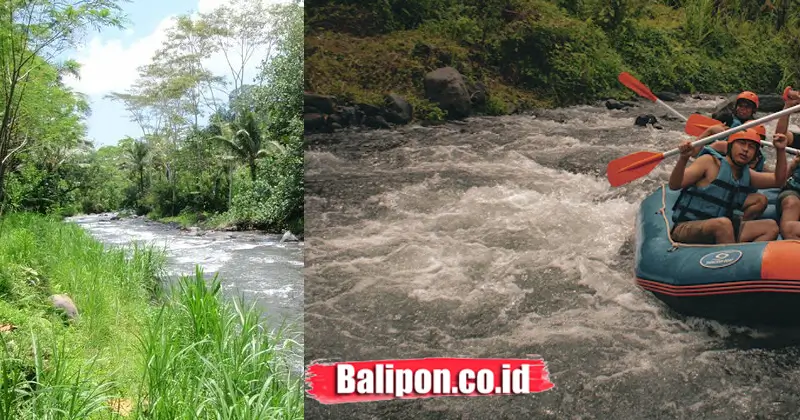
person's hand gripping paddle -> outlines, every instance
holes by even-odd
[[[679,149],[675,148],[665,152],[660,152],[640,151],[614,160],[609,163],[607,167],[607,178],[610,184],[615,187],[620,186],[647,175],[662,161],[668,157],[679,154]],[[781,117],[781,116],[800,111],[800,104],[794,106],[758,119],[747,122],[741,125],[702,139],[697,140],[692,143],[692,147],[709,144],[719,139],[725,138],[736,132],[742,131],[747,129]]]

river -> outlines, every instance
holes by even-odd
[[[78,224],[106,246],[124,246],[134,243],[153,246],[166,252],[167,259],[165,269],[168,279],[174,280],[183,275],[194,276],[196,264],[202,267],[207,279],[218,273],[223,292],[228,297],[243,297],[246,305],[254,304],[262,312],[269,328],[278,328],[284,321],[289,325],[289,337],[298,341],[301,346],[294,351],[293,363],[295,372],[302,372],[303,264],[304,242],[281,242],[282,235],[274,235],[255,232],[186,231],[142,218],[124,218],[112,221],[112,214],[71,217],[67,219]]]
[[[609,186],[604,174],[608,161],[639,150],[667,151],[684,139],[682,122],[663,118],[668,112],[654,104],[640,100],[636,109],[608,110],[603,104],[533,112],[529,115],[471,118],[464,122],[432,126],[411,125],[391,130],[344,131],[306,136],[306,198],[305,363],[321,359],[345,361],[427,357],[524,357],[538,354],[547,362],[554,390],[525,396],[456,397],[325,406],[307,398],[306,419],[392,419],[745,419],[800,418],[800,329],[749,329],[675,314],[633,283],[633,224],[640,200],[661,183],[666,183],[676,158],[667,159],[645,178],[616,189]],[[685,115],[712,110],[722,97],[688,98],[671,104]],[[656,114],[663,129],[634,126],[636,115]],[[765,150],[770,166],[774,165],[774,152]],[[771,133],[777,121],[766,124]]]

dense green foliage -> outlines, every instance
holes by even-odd
[[[58,60],[91,29],[106,26],[123,27],[121,0],[7,0],[0,4],[0,195],[0,419],[82,419],[115,418],[114,410],[129,418],[171,418],[229,419],[252,418],[299,419],[303,418],[303,381],[290,374],[287,357],[294,356],[293,342],[264,327],[262,313],[222,297],[219,278],[207,281],[201,272],[180,279],[174,289],[164,291],[163,255],[150,249],[107,249],[78,226],[61,221],[63,215],[129,209],[158,218],[171,217],[186,221],[303,232],[300,101],[302,73],[302,8],[295,4],[268,7],[239,0],[197,17],[181,16],[150,64],[138,70],[140,78],[130,91],[110,95],[123,102],[142,129],[141,136],[118,139],[118,144],[97,149],[86,138],[85,118],[90,110],[85,97],[62,82],[66,74],[79,75],[78,63]],[[270,49],[272,53],[260,65],[253,85],[243,73],[247,59],[230,63],[233,87],[203,67],[210,54],[224,54],[234,48],[247,56]],[[49,296],[66,293],[75,303],[79,316],[70,320],[54,308]]]
[[[426,72],[442,66],[453,66],[470,80],[484,82],[491,97],[482,112],[497,114],[528,106],[561,106],[608,98],[625,99],[634,95],[615,79],[621,71],[629,71],[655,91],[727,93],[748,89],[763,93],[779,93],[787,84],[797,84],[800,68],[796,64],[800,55],[800,1],[690,0],[514,0],[466,1],[444,0],[385,1],[337,0],[306,9],[306,90],[334,95],[342,99],[378,104],[385,92],[392,91],[408,97],[415,106],[417,117],[436,117],[435,109],[424,100],[423,77]]]
[[[139,79],[129,91],[112,93],[108,96],[123,103],[142,131],[124,139],[103,139],[118,143],[95,150],[86,139],[85,117],[91,112],[84,97],[61,82],[64,74],[80,74],[79,65],[70,61],[61,64],[54,58],[65,53],[91,25],[124,26],[118,0],[66,2],[11,0],[0,7],[0,66],[8,76],[0,79],[0,196],[4,211],[31,211],[64,215],[129,210],[155,218],[175,217],[216,226],[233,225],[240,227],[303,233],[303,215],[301,94],[303,65],[302,44],[302,6],[295,4],[272,5],[236,0],[207,14],[180,16],[150,63],[139,69]],[[227,59],[231,74],[214,74],[205,67],[212,54]],[[243,74],[252,56],[271,50],[258,67],[257,74]]]
[[[252,418],[303,419],[303,391],[301,379],[289,376],[288,354],[295,351],[292,340],[281,338],[281,331],[265,331],[258,311],[242,307],[241,301],[230,302],[220,296],[220,280],[215,278],[207,284],[202,272],[181,279],[169,293],[162,293],[164,255],[147,248],[107,250],[80,227],[30,213],[14,213],[0,220],[0,419],[110,419],[115,400],[132,411],[128,418],[160,418],[235,419]],[[69,321],[53,308],[48,298],[52,294],[70,295],[78,310],[78,318]]]

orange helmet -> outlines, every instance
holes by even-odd
[[[753,130],[757,133],[758,133],[762,140],[766,138],[766,129],[764,125],[758,125],[750,129]]]
[[[748,129],[735,133],[728,137],[728,143],[731,144],[737,140],[743,140],[750,141],[754,142],[760,146],[761,146],[761,137],[757,131],[753,129]]]
[[[758,109],[759,105],[759,101],[758,96],[754,93],[750,91],[744,91],[737,96],[736,101],[738,104],[738,101],[744,99],[750,101],[754,104],[756,109]]]

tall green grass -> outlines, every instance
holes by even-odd
[[[199,268],[194,276],[183,277],[168,289],[162,287],[164,255],[148,247],[106,250],[78,226],[31,214],[12,214],[0,219],[0,332],[9,323],[17,329],[0,333],[0,419],[106,419],[118,416],[109,406],[112,399],[128,400],[133,408],[126,418],[185,419],[299,419],[303,417],[303,391],[300,379],[291,377],[286,361],[293,342],[267,330],[253,306],[245,310],[240,301],[229,301],[220,296],[220,280],[215,276],[208,284]],[[81,315],[75,320],[67,320],[52,308],[47,297],[58,292],[71,296]]]
[[[173,298],[151,321],[141,342],[147,368],[143,380],[146,390],[149,410],[156,418],[275,419],[303,418],[302,388],[300,382],[290,376],[291,370],[287,359],[282,356],[289,348],[291,340],[281,338],[282,333],[272,334],[261,324],[259,314],[253,307],[244,310],[241,300],[224,301],[219,298],[220,282],[216,275],[207,285],[202,272],[199,268],[195,276],[182,278],[171,294]]]

